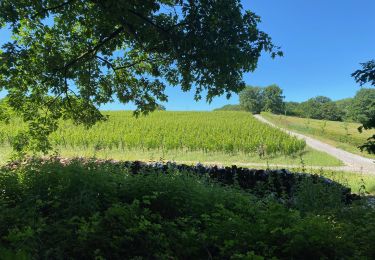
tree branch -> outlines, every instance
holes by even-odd
[[[105,63],[116,73],[117,69],[118,70],[129,68],[134,66],[142,62],[148,61],[151,62],[156,60],[157,59],[148,58],[142,59],[137,61],[123,66],[115,67],[112,63],[105,59],[99,56],[96,56],[96,58],[97,58]]]
[[[108,36],[102,40],[93,48],[87,51],[71,61],[63,66],[61,69],[67,69],[72,66],[74,65],[81,60],[99,51],[99,49],[105,45],[107,43],[118,36],[125,28],[122,26],[119,27],[119,28],[114,31]]]
[[[114,72],[116,77],[119,78],[119,75],[117,74],[116,67],[109,61],[97,55],[96,54],[96,58],[102,61],[108,65]]]
[[[68,5],[77,0],[69,0],[67,1],[55,6],[47,8],[48,7],[44,8],[43,8],[41,12],[38,12],[32,16],[33,19],[37,17],[39,15],[43,13],[47,13],[47,12],[56,10]]]
[[[139,13],[134,11],[135,10],[128,9],[129,12],[140,18],[153,26],[158,29],[168,34],[168,30],[167,30],[164,28],[160,26],[155,23],[150,19],[146,17],[145,17]]]
[[[46,12],[51,11],[62,8],[63,7],[70,4],[71,3],[75,1],[76,0],[69,0],[65,2],[64,2],[59,5],[54,6],[49,8],[44,8],[43,12],[44,11]]]
[[[130,68],[142,62],[148,61],[151,62],[156,60],[157,59],[148,58],[144,58],[146,59],[142,59],[132,63],[122,66],[119,67],[115,67],[115,70],[119,70],[123,69]]]
[[[114,63],[112,63],[109,61],[97,55],[96,54],[96,58],[102,61],[108,65],[112,70],[115,70],[115,68],[113,64]]]

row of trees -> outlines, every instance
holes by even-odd
[[[353,98],[348,98],[334,101],[327,97],[323,96],[319,96],[311,98],[304,102],[284,102],[284,98],[282,89],[276,85],[272,85],[267,87],[257,87],[247,86],[240,94],[240,105],[227,105],[215,110],[244,110],[256,114],[264,111],[271,112],[275,114],[285,114],[291,116],[303,117],[322,120],[362,122],[369,122],[371,118],[375,118],[375,89],[365,88],[360,89]]]
[[[305,117],[316,119],[320,119],[338,121],[346,121],[361,122],[368,121],[370,118],[375,117],[375,89],[365,88],[361,88],[353,98],[348,98],[336,101],[332,101],[329,97],[320,96],[313,98],[301,103],[295,102],[285,102],[285,113],[292,116]]]
[[[318,96],[301,103],[295,102],[286,102],[285,107],[285,113],[288,115],[294,116],[311,118],[315,119],[326,120],[341,121],[343,117],[342,111],[338,108],[337,104],[327,97],[322,96]]]
[[[284,102],[283,90],[277,85],[274,84],[263,88],[248,86],[239,94],[240,104],[238,105],[225,106],[219,110],[236,110],[241,109],[256,114],[264,111],[276,114],[285,114],[293,116],[306,117],[317,119],[334,120],[343,120],[343,113],[339,106],[328,97],[320,96],[313,98],[301,103],[295,102]]]

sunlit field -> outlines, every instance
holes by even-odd
[[[146,116],[135,118],[131,111],[103,112],[109,117],[107,121],[100,123],[89,129],[74,125],[70,122],[61,122],[59,130],[50,136],[55,151],[65,156],[85,156],[103,158],[112,158],[122,160],[154,160],[197,161],[226,163],[251,162],[268,164],[297,165],[303,163],[308,165],[325,166],[334,166],[341,165],[340,161],[326,154],[307,148],[304,141],[299,140],[254,119],[250,113],[242,112],[171,112],[159,111]],[[10,154],[10,145],[14,136],[25,127],[19,119],[14,118],[9,125],[0,124],[0,139],[2,146],[2,160],[6,158],[5,154]]]
[[[354,153],[370,158],[375,158],[375,156],[367,153],[368,152],[361,152],[358,146],[364,144],[369,137],[375,134],[375,130],[363,130],[362,134],[357,129],[361,126],[359,123],[318,120],[306,118],[291,117],[291,116],[276,115],[268,113],[261,113],[264,117],[280,127],[286,128],[304,134],[308,135],[323,141],[336,147]]]

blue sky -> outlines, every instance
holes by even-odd
[[[248,85],[265,86],[275,83],[283,89],[287,101],[303,101],[311,97],[322,95],[327,96],[335,100],[353,96],[359,87],[349,75],[359,67],[359,63],[375,58],[375,18],[373,14],[375,7],[375,0],[285,0],[243,0],[244,9],[250,9],[262,18],[261,28],[271,36],[275,44],[281,46],[284,53],[284,57],[273,60],[265,54],[261,57],[257,70],[253,73],[245,75],[244,80]],[[215,98],[210,105],[204,101],[194,102],[193,93],[184,93],[178,88],[168,88],[167,93],[170,101],[165,105],[168,110],[210,110],[226,104],[238,104],[238,96],[234,95],[229,101],[224,97]],[[105,105],[102,109],[133,109],[132,105],[114,104]],[[4,37],[0,35],[0,41]]]

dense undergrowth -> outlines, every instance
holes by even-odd
[[[363,200],[355,200],[343,186],[318,177],[293,175],[285,171],[252,171],[234,167],[226,169],[167,165],[143,165],[139,163],[119,163],[87,161],[72,161],[64,162],[53,159],[46,161],[34,160],[24,164],[12,164],[2,168],[0,175],[0,255],[6,259],[207,259],[274,259],[365,258],[370,259],[375,257],[375,210]]]

